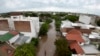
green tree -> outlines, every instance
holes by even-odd
[[[37,38],[32,38],[31,43],[33,45],[36,47],[37,47],[39,43],[39,39]]]
[[[99,19],[96,23],[99,27],[100,25],[100,21]]]
[[[36,56],[36,51],[34,45],[30,44],[24,44],[18,47],[17,48],[15,51],[14,56]]]
[[[37,13],[31,12],[26,12],[22,14],[27,17],[29,16],[33,17],[37,17],[39,15]]]
[[[100,45],[99,43],[98,49],[100,52]]]
[[[56,48],[56,52],[57,56],[72,56],[72,54],[68,47],[68,43],[66,39],[62,38],[59,39],[55,41]]]
[[[67,13],[58,13],[55,15],[62,17],[68,15]]]
[[[48,23],[48,24],[52,22],[52,19],[48,18],[47,20],[46,18],[46,23]]]
[[[55,23],[56,31],[60,31],[61,21],[55,21]]]
[[[38,16],[43,17],[45,16],[46,17],[51,17],[51,14],[49,13],[43,13]]]
[[[48,31],[49,27],[49,24],[47,23],[46,23],[42,24],[42,25],[39,32],[39,36],[44,35],[46,35]]]
[[[73,22],[78,21],[79,17],[79,16],[72,15],[68,15],[66,16],[65,17],[65,21],[67,19]]]
[[[55,23],[56,31],[60,31],[61,19],[62,18],[58,15],[55,15],[51,17],[55,20]]]
[[[10,17],[10,13],[2,13],[1,15],[0,13],[1,17],[7,18],[5,17]]]

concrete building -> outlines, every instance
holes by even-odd
[[[31,39],[33,38],[36,38],[38,36],[38,33],[40,28],[40,25],[39,25],[39,17],[25,17],[22,14],[19,13],[11,14],[11,17],[10,18],[0,18],[0,35],[3,35],[6,34],[7,32],[15,30],[14,31],[16,31],[20,33],[23,34],[23,39],[24,39],[24,37],[26,37],[27,41],[26,41],[27,43],[30,42]],[[20,34],[17,35],[17,37],[13,38],[13,40],[10,41],[12,43],[16,42],[17,39],[19,38],[22,37],[22,36],[20,36]],[[27,37],[29,37],[27,38]],[[17,42],[18,42],[18,41]]]

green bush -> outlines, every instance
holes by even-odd
[[[100,52],[100,45],[99,43],[98,49]]]
[[[55,15],[62,17],[68,15],[67,13],[59,13]]]
[[[37,38],[32,38],[31,43],[32,44],[37,47],[39,43],[39,39]]]
[[[100,25],[100,21],[99,19],[96,23],[99,27]]]
[[[45,16],[46,17],[51,17],[51,14],[47,13],[43,13],[38,16],[43,17]]]
[[[48,31],[49,27],[49,24],[47,23],[46,23],[42,24],[42,25],[39,32],[39,36],[44,35],[46,35]]]
[[[56,31],[59,31],[60,30],[61,20],[61,16],[59,16],[58,14],[51,17],[55,20],[55,23]]]
[[[14,55],[15,56],[36,56],[36,47],[35,49],[34,45],[30,44],[24,44],[16,48]]]
[[[55,21],[55,23],[56,31],[60,31],[61,21]]]
[[[0,13],[1,17],[7,18],[5,17],[10,17],[10,13],[2,13],[1,15]]]
[[[79,17],[80,16],[71,15],[67,15],[67,17],[66,15],[64,20],[68,19],[69,20],[73,22],[78,21]]]
[[[48,23],[48,24],[52,22],[52,19],[46,19],[46,23]]]
[[[68,44],[66,39],[61,38],[55,41],[56,49],[56,55],[59,56],[71,56],[72,54],[68,47]]]
[[[33,17],[37,17],[39,15],[37,13],[31,12],[26,12],[22,14],[27,17],[29,16]]]

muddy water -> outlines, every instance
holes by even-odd
[[[47,36],[42,37],[40,41],[40,49],[37,55],[38,56],[54,56],[55,51],[55,47],[54,43],[56,38],[56,33],[54,23],[56,22],[54,21],[51,23],[50,24],[51,26],[47,34]]]

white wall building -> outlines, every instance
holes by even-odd
[[[91,17],[84,15],[80,15],[79,17],[79,21],[85,24],[90,24],[91,20]]]
[[[23,35],[29,37],[27,41],[26,40],[27,43],[31,41],[30,40],[34,37],[35,39],[38,35],[39,30],[40,28],[39,21],[39,17],[25,17],[22,15],[13,15],[15,16],[11,16],[10,18],[0,18],[0,24],[1,22],[0,29],[0,35],[2,35],[10,31],[11,30],[15,30],[23,34],[25,34]],[[8,40],[12,43],[16,41],[18,39],[15,39],[20,37],[18,34],[18,36],[10,40]],[[5,28],[7,29],[4,29]]]
[[[29,29],[30,27],[30,31],[18,31],[20,32],[27,36],[33,37],[37,37],[37,35],[39,31],[40,26],[39,25],[39,17],[25,17],[21,15],[17,16],[11,16],[11,20],[7,20],[10,21],[9,24],[10,22],[9,26],[11,29],[16,30],[18,29],[15,29],[14,21],[15,22],[16,21],[20,22],[19,23],[24,21],[24,22],[27,21],[25,22],[29,22],[30,26]],[[26,25],[26,27],[27,27],[27,26]],[[24,29],[24,28],[23,27],[23,29]]]

